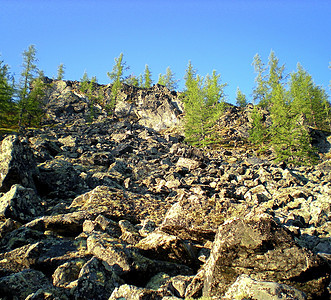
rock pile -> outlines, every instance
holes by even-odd
[[[329,299],[331,255],[331,165],[328,160],[314,167],[294,167],[257,158],[251,150],[231,149],[206,152],[186,145],[180,135],[157,131],[167,127],[175,118],[180,123],[179,107],[174,104],[175,94],[158,85],[149,90],[136,90],[122,103],[123,107],[137,95],[141,95],[142,104],[134,98],[134,115],[106,118],[101,108],[98,118],[90,124],[83,120],[88,107],[81,104],[89,100],[74,94],[74,83],[57,82],[57,86],[49,95],[49,127],[27,132],[24,137],[12,136],[4,137],[1,143],[0,164],[0,299],[177,299],[207,297],[214,299]],[[138,111],[146,113],[144,122]],[[171,112],[162,111],[167,106]]]

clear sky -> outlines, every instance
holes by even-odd
[[[225,90],[229,102],[234,103],[237,86],[250,98],[254,84],[255,73],[251,64],[255,54],[259,53],[266,64],[271,50],[275,52],[281,64],[285,64],[287,73],[294,71],[298,62],[312,75],[315,83],[324,87],[330,95],[329,85],[331,71],[328,67],[331,60],[331,0],[326,0],[107,0],[0,0],[0,47],[1,59],[11,67],[11,72],[20,75],[22,60],[22,53],[32,43],[37,48],[38,66],[49,77],[56,76],[59,63],[65,64],[65,80],[80,80],[85,70],[90,77],[96,76],[99,83],[109,83],[106,71],[111,71],[116,57],[122,52],[129,68],[128,74],[138,75],[143,72],[147,63],[152,73],[152,78],[156,83],[159,73],[164,73],[168,65],[180,80],[179,87],[183,87],[185,70],[189,59],[202,77],[215,69],[220,74],[223,82],[229,83]]]

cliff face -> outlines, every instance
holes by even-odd
[[[92,121],[90,100],[79,91],[79,82],[56,81],[50,87],[45,100],[48,115],[43,128],[27,132],[25,136],[6,136],[2,138],[0,157],[0,298],[6,299],[180,299],[205,296],[217,299],[329,299],[331,243],[331,165],[327,160],[317,166],[294,168],[283,163],[275,164],[267,159],[262,160],[240,142],[246,137],[249,126],[250,106],[242,110],[231,106],[217,124],[230,148],[207,152],[184,144],[183,137],[170,129],[181,122],[181,105],[176,94],[159,85],[147,90],[124,86],[120,100],[115,107],[116,115],[109,118],[100,105],[95,106]],[[110,86],[98,86],[105,102],[109,101]]]

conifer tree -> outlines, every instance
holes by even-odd
[[[125,81],[126,84],[137,87],[139,86],[139,80],[135,75],[131,74]]]
[[[275,151],[278,160],[283,160],[297,164],[308,164],[313,163],[316,159],[314,152],[314,150],[311,145],[311,141],[308,130],[305,125],[304,114],[298,114],[291,104],[290,98],[290,93],[279,83],[274,89],[272,97],[273,102],[270,110],[272,121],[272,125],[270,129],[271,141],[271,145]]]
[[[10,81],[11,81],[8,65],[4,64],[4,61],[0,60],[0,126],[9,126],[15,110],[15,104],[13,101],[14,88]]]
[[[89,100],[90,115],[88,116],[88,120],[92,122],[95,117],[95,104],[101,102],[102,97],[99,93],[97,89],[97,79],[94,75],[90,80],[89,78],[86,71],[85,71],[82,79],[81,80],[80,87],[80,91],[84,93]]]
[[[63,80],[65,71],[64,70],[65,68],[63,63],[62,63],[58,66],[57,73],[57,80]]]
[[[38,73],[42,76],[37,77],[38,69],[36,64],[37,60],[36,55],[36,50],[34,45],[30,45],[28,49],[23,52],[23,68],[21,76],[20,86],[18,90],[18,96],[19,100],[18,104],[19,110],[18,122],[20,130],[26,126],[37,125],[40,121],[42,113],[42,105],[41,101],[45,91],[45,85],[42,77],[44,73]],[[34,92],[30,93],[33,86]]]
[[[257,74],[256,79],[255,77],[256,86],[253,90],[253,104],[262,103],[265,101],[267,93],[267,78],[266,73],[265,75],[267,69],[261,58],[259,54],[255,54],[252,65],[254,66],[254,69]]]
[[[84,93],[86,93],[88,89],[89,85],[89,79],[88,75],[86,71],[85,70],[83,76],[80,80],[80,91]]]
[[[146,88],[150,88],[152,86],[151,71],[150,71],[148,66],[146,63],[145,67],[144,76],[143,74],[144,83],[143,87]]]
[[[250,130],[249,131],[249,140],[255,145],[259,145],[260,149],[260,150],[264,150],[264,144],[267,143],[268,137],[268,131],[265,125],[261,111],[259,110],[257,105],[254,105],[254,107],[251,116],[252,122],[252,126]]]
[[[224,108],[224,100],[225,96],[223,90],[226,84],[220,84],[220,76],[214,70],[211,76],[207,75],[205,79],[197,74],[190,61],[186,70],[185,81],[185,85],[186,87],[184,99],[185,119],[185,127],[184,125],[186,141],[192,144],[200,146],[206,146],[207,144],[215,142],[215,138],[213,134],[213,127],[220,116]]]
[[[166,82],[165,75],[163,75],[160,73],[158,78],[158,82],[157,83],[161,85],[166,86]]]
[[[122,82],[125,82],[124,71],[128,69],[125,62],[123,62],[123,53],[121,53],[118,58],[115,58],[115,64],[113,68],[112,72],[107,72],[107,75],[110,79],[112,84],[111,99],[110,103],[108,104],[107,108],[109,112],[114,113],[115,108],[117,100],[118,97],[122,86]]]
[[[239,88],[240,87],[237,87],[236,96],[236,104],[240,107],[244,107],[248,104],[247,99],[245,94],[243,94]]]
[[[325,130],[330,130],[330,113],[329,115],[330,107],[328,104],[328,98],[326,92],[320,87],[315,85],[312,78],[303,68],[299,63],[297,66],[297,72],[292,73],[289,84],[290,88],[291,102],[293,111],[299,114],[303,114],[306,119],[306,123],[310,126],[318,129]]]
[[[253,91],[253,103],[254,105],[257,100],[260,107],[266,108],[270,107],[273,90],[278,84],[282,83],[282,81],[285,77],[283,73],[285,68],[284,64],[279,68],[279,61],[274,52],[271,50],[268,61],[268,67],[263,63],[260,56],[256,54],[253,61],[253,65],[257,76],[255,80],[256,82],[256,86]]]
[[[171,67],[167,67],[165,75],[159,74],[158,84],[166,86],[169,90],[174,90],[177,88],[177,84],[178,80],[175,79],[175,75],[170,68]]]

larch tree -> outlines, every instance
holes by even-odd
[[[163,74],[159,74],[158,84],[160,84],[166,86],[169,90],[173,90],[177,89],[178,84],[178,80],[175,79],[175,75],[170,68],[171,67],[167,67],[166,72],[166,74],[162,75]]]
[[[152,85],[152,81],[153,83],[151,76],[151,72],[148,65],[146,63],[143,77],[144,82],[143,87],[146,88],[150,88]]]
[[[284,87],[280,84],[278,84],[273,91],[272,104],[270,111],[272,120],[272,125],[270,129],[271,144],[276,154],[278,160],[282,160],[297,164],[310,164],[314,162],[316,158],[307,127],[305,125],[305,121],[304,114],[300,114],[292,107],[290,92],[286,91]]]
[[[37,65],[36,50],[34,45],[30,45],[27,50],[23,51],[23,69],[21,75],[20,85],[18,89],[18,106],[19,110],[18,123],[20,129],[22,129],[26,126],[32,126],[30,125],[38,126],[41,119],[42,113],[42,100],[45,90],[45,85],[42,78],[43,74],[42,72],[38,71]],[[40,75],[38,78],[38,74]],[[32,89],[34,90],[32,93]]]
[[[262,61],[258,53],[254,56],[253,63],[254,69],[257,74],[256,79],[255,77],[256,86],[253,91],[253,104],[257,104],[264,108],[269,108],[271,103],[271,98],[273,93],[273,89],[285,79],[284,73],[285,65],[279,66],[279,60],[272,50],[268,59],[267,67]]]
[[[63,63],[62,63],[58,66],[57,71],[57,78],[55,79],[59,80],[63,80],[65,71],[65,67]]]
[[[13,101],[14,88],[12,83],[12,79],[9,73],[9,69],[8,65],[3,62],[5,61],[0,60],[0,125],[3,126],[9,126],[11,121],[12,121],[13,115],[15,111],[15,104]]]
[[[213,128],[223,111],[225,102],[224,87],[228,84],[220,84],[220,76],[214,70],[211,76],[208,75],[204,78],[196,74],[190,61],[189,63],[185,75],[185,83],[186,89],[184,95],[185,124],[184,127],[186,141],[194,145],[205,146],[215,142],[215,137],[213,133]]]
[[[241,91],[238,86],[236,92],[236,104],[240,107],[244,107],[248,104],[247,99],[245,94],[241,92]]]
[[[326,130],[330,130],[330,106],[328,101],[328,97],[324,89],[318,86],[314,83],[312,78],[303,68],[299,63],[297,66],[297,71],[292,73],[290,79],[290,84],[289,82],[290,89],[292,109],[298,114],[303,114],[306,120],[306,124],[317,129]]]
[[[109,104],[107,106],[107,110],[113,114],[115,110],[116,103],[121,89],[122,87],[122,82],[124,82],[126,78],[124,77],[124,73],[128,68],[125,62],[123,62],[123,53],[121,53],[118,58],[115,58],[115,64],[114,64],[112,72],[107,72],[107,75],[110,79],[112,84],[111,95],[111,100]]]

